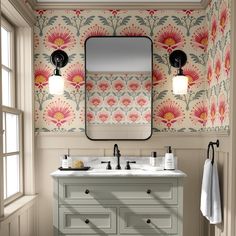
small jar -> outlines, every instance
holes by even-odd
[[[152,152],[151,154],[150,161],[150,165],[152,166],[156,166],[157,164],[157,160],[156,156],[157,158],[157,153],[156,152]]]

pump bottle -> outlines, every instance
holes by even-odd
[[[175,168],[175,162],[173,154],[171,148],[171,146],[168,146],[167,153],[165,154],[164,163],[164,169],[167,170],[174,170]]]

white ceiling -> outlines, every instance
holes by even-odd
[[[200,3],[203,1],[201,0],[145,0],[147,1],[141,0],[118,0],[120,1],[114,0],[87,0],[87,2],[145,2],[168,3]],[[84,2],[84,0],[36,0],[36,2],[41,3],[77,3]]]

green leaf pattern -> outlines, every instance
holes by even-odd
[[[212,42],[210,33],[208,47],[206,53],[201,49],[197,49],[193,47],[193,34],[199,27],[208,26],[211,33],[211,23],[213,16],[220,17],[221,4],[225,3],[228,5],[229,0],[212,0],[206,11],[202,10],[195,10],[188,14],[183,11],[161,10],[151,12],[147,10],[117,10],[116,14],[111,13],[111,10],[82,10],[80,14],[76,15],[73,11],[61,10],[46,11],[42,14],[36,14],[35,34],[39,39],[39,44],[35,46],[35,53],[34,57],[35,65],[40,61],[54,69],[50,61],[50,53],[56,49],[51,48],[50,52],[44,46],[45,35],[51,28],[59,24],[67,27],[76,37],[76,45],[69,55],[69,62],[67,66],[61,69],[62,74],[66,79],[67,75],[67,68],[72,64],[76,63],[84,65],[85,55],[83,42],[88,36],[99,35],[99,32],[91,31],[91,35],[89,31],[92,26],[97,25],[108,31],[110,35],[118,36],[123,35],[124,30],[134,35],[141,29],[142,34],[151,38],[153,42],[153,67],[159,68],[167,79],[165,83],[153,87],[153,108],[155,108],[162,102],[168,99],[174,100],[184,111],[184,119],[180,122],[175,122],[170,129],[163,122],[158,123],[154,122],[153,132],[190,132],[220,130],[227,130],[229,127],[229,119],[227,113],[222,124],[218,118],[213,125],[209,117],[212,99],[215,98],[218,107],[223,98],[228,104],[230,93],[230,72],[226,75],[224,67],[224,63],[226,50],[230,45],[230,24],[227,25],[223,33],[219,31],[215,42]],[[183,96],[174,96],[172,92],[171,78],[176,72],[175,68],[171,67],[169,61],[169,53],[157,44],[157,40],[161,33],[163,28],[168,25],[172,25],[181,30],[183,37],[184,45],[176,48],[187,52],[188,60],[187,66],[195,65],[202,73],[199,83],[193,86],[187,95]],[[66,81],[64,94],[60,98],[66,101],[73,109],[76,115],[75,120],[71,123],[65,123],[59,130],[63,132],[84,132],[84,116],[83,116],[85,100],[84,89],[74,90]],[[58,98],[50,95],[47,86],[41,91],[35,89],[35,107],[37,115],[35,119],[36,130],[42,132],[58,132],[57,128],[47,124],[43,118],[43,114],[48,104]],[[205,127],[199,123],[193,123],[191,119],[190,114],[199,102],[206,101],[208,109],[208,119]],[[217,57],[221,57],[221,74],[218,82],[215,78],[215,62]],[[213,73],[213,78],[211,84],[206,84],[207,69],[207,65],[211,65]],[[112,83],[120,78],[114,76],[111,80]],[[118,98],[122,97],[122,93],[113,94]],[[127,86],[129,81],[124,79],[124,82]],[[135,98],[138,94],[129,94]],[[220,116],[217,109],[217,117]],[[130,112],[127,108],[126,113]],[[103,99],[106,99],[105,94]],[[67,49],[64,50],[68,53]]]

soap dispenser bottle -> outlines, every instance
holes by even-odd
[[[174,170],[175,168],[175,162],[173,154],[171,148],[171,146],[168,146],[167,149],[167,153],[165,154],[164,163],[164,169],[167,170]]]
[[[65,169],[69,168],[68,155],[64,155],[63,159],[62,160],[62,168]]]

